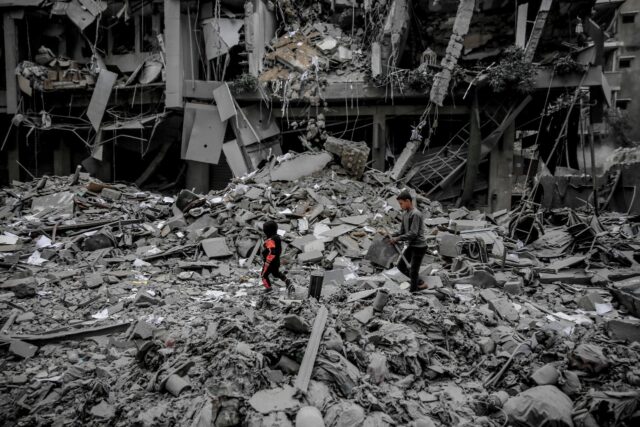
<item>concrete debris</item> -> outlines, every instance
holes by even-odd
[[[515,425],[524,425],[531,426],[548,424],[549,425],[568,427],[573,427],[574,425],[571,415],[573,406],[571,399],[554,386],[548,385],[542,385],[529,389],[508,400],[504,407],[504,412],[507,414],[509,422]]]
[[[6,245],[20,248],[0,252],[1,310],[0,350],[6,353],[1,394],[35,409],[27,414],[8,404],[0,406],[4,419],[28,422],[62,406],[67,419],[75,417],[76,404],[86,407],[87,422],[126,425],[132,418],[151,425],[166,417],[179,424],[250,425],[449,425],[453,417],[476,424],[487,418],[504,423],[504,411],[512,422],[532,425],[541,419],[568,422],[566,415],[599,399],[582,392],[581,378],[588,376],[590,389],[610,391],[622,380],[630,390],[638,385],[631,367],[638,359],[637,322],[623,299],[637,290],[638,268],[595,263],[594,253],[608,253],[606,248],[580,246],[570,233],[561,253],[549,258],[552,240],[539,239],[528,245],[516,244],[502,226],[493,226],[482,259],[469,252],[467,231],[455,228],[467,221],[479,224],[489,220],[485,214],[465,209],[446,210],[417,192],[418,207],[427,215],[428,247],[420,273],[427,287],[411,295],[406,278],[394,266],[400,255],[383,234],[398,227],[401,211],[392,203],[400,190],[387,182],[381,172],[366,170],[357,182],[340,164],[298,171],[296,180],[270,180],[274,169],[296,160],[293,156],[208,195],[184,190],[171,197],[137,190],[124,184],[106,186],[85,175],[74,184],[68,178],[48,177],[47,192],[72,195],[18,206],[2,222]],[[277,222],[283,250],[280,268],[293,285],[289,292],[277,281],[271,293],[262,296],[259,264],[263,225],[268,219]],[[110,394],[87,393],[70,385],[89,381],[109,385]],[[33,194],[40,182],[17,184],[3,191],[14,196]],[[618,217],[602,215],[603,224],[613,224],[608,239],[623,239]],[[39,265],[18,262],[29,258],[37,250],[46,262]],[[302,164],[322,156],[329,161],[329,153],[304,154]],[[592,264],[588,272],[577,268],[576,257]],[[61,199],[70,200],[72,208],[59,209]],[[48,390],[24,395],[26,389]],[[87,206],[91,196],[101,204]]]

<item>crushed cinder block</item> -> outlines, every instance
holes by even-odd
[[[520,280],[515,280],[507,281],[502,288],[505,293],[513,295],[522,295],[524,291],[524,287],[523,282],[521,278],[518,279]]]
[[[117,201],[121,198],[122,194],[120,191],[110,188],[106,187],[102,189],[101,193],[100,193],[103,198],[113,201]]]

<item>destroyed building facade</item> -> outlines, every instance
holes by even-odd
[[[394,179],[423,190],[444,203],[472,203],[492,211],[506,209],[529,192],[540,174],[592,173],[590,146],[594,144],[599,166],[605,154],[639,136],[624,117],[637,111],[634,51],[636,0],[551,0],[506,2],[465,0],[305,1],[224,0],[220,1],[131,0],[2,1],[4,82],[2,182],[34,176],[71,173],[78,165],[105,181],[122,180],[164,188],[183,186],[201,191],[224,187],[230,180],[255,170],[272,155],[336,146],[336,155],[357,174],[369,167],[389,172]],[[636,210],[635,203],[623,191],[614,198],[621,207]],[[597,170],[602,179],[601,194],[608,194],[608,171]],[[631,186],[629,176],[621,187]]]

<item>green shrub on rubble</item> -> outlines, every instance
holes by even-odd
[[[581,74],[585,72],[588,66],[580,63],[574,60],[570,55],[566,55],[566,56],[558,58],[554,63],[554,69],[556,74],[561,76],[576,73]]]
[[[247,73],[242,73],[238,78],[234,80],[233,85],[237,93],[244,93],[253,92],[257,90],[258,86],[258,79],[251,74]]]
[[[494,92],[499,93],[510,91],[514,91],[521,94],[526,94],[534,91],[536,71],[535,68],[531,63],[524,60],[524,49],[513,46],[505,50],[501,59],[498,64],[488,69],[487,74],[489,84]]]

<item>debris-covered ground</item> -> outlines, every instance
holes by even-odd
[[[355,181],[323,151],[274,160],[258,172],[232,183],[225,191],[199,195],[185,190],[172,197],[145,192],[123,184],[105,185],[84,174],[45,178],[0,189],[0,328],[0,420],[2,425],[385,426],[481,425],[632,426],[640,422],[639,311],[638,218],[603,212],[598,218],[568,210],[536,215],[520,211],[486,214],[461,208],[448,211],[418,194],[418,207],[426,214],[431,244],[421,272],[430,288],[411,295],[407,278],[390,265],[397,255],[378,234],[398,227],[400,213],[395,197],[401,190],[383,173],[368,171]],[[285,245],[283,265],[297,288],[292,296],[283,290],[265,295],[260,285],[262,222],[276,220]],[[309,298],[310,284],[323,280],[321,299]]]

